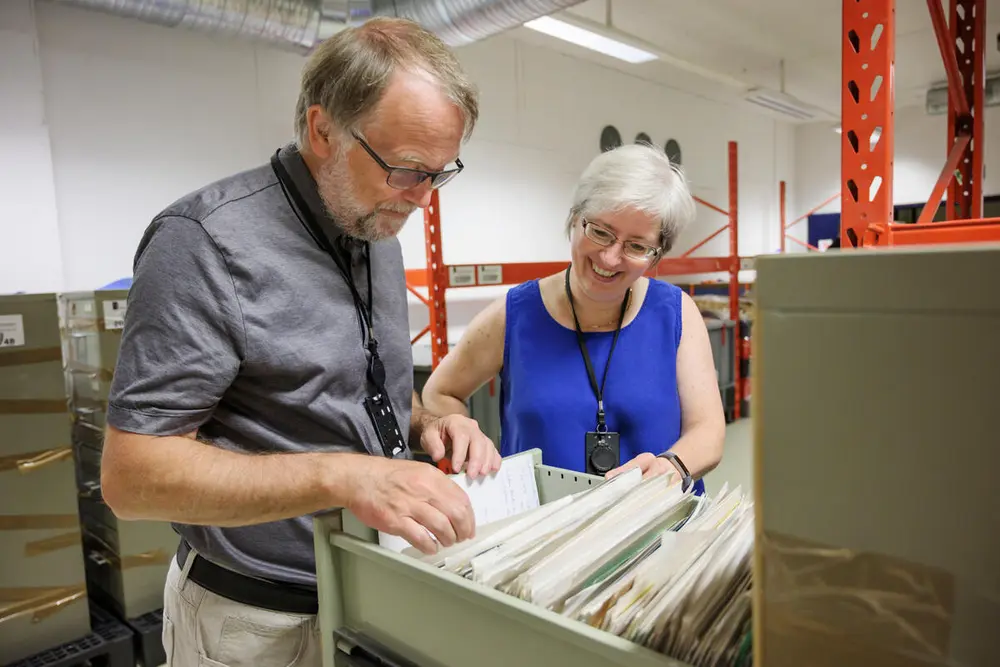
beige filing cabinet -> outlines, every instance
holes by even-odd
[[[63,371],[57,298],[52,294],[0,296],[0,665],[88,635],[90,630],[70,428]]]
[[[767,667],[821,667],[988,666],[1000,662],[1000,441],[995,394],[1000,367],[1000,246],[954,248],[862,251],[759,257],[756,262],[757,311],[754,334],[754,418],[757,543],[755,582],[755,664]]]
[[[118,353],[127,305],[128,290],[100,290],[64,294],[62,298],[68,350],[66,370],[75,420],[73,438],[77,454],[77,478],[80,489],[80,515],[83,523],[87,578],[94,597],[125,618],[135,618],[162,607],[165,578],[180,539],[169,523],[145,521],[120,522],[103,502],[100,493],[100,468],[107,401]]]

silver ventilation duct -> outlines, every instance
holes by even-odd
[[[186,28],[226,36],[249,39],[296,51],[307,52],[343,28],[361,23],[373,16],[394,16],[414,20],[452,46],[468,44],[514,28],[528,21],[579,3],[583,0],[49,0],[60,4],[71,5],[169,27]]]

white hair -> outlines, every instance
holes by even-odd
[[[692,222],[696,214],[695,203],[682,172],[661,149],[645,143],[624,145],[602,153],[593,159],[581,176],[576,187],[567,224],[567,234],[571,231],[576,218],[616,212],[628,208],[636,209],[652,216],[659,222],[660,230],[659,244],[664,254],[671,249],[682,229]]]

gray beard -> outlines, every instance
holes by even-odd
[[[363,241],[374,242],[381,241],[396,235],[378,224],[378,212],[374,210],[366,212],[357,199],[356,194],[357,188],[351,172],[347,167],[347,161],[342,155],[322,166],[317,183],[320,196],[328,215],[339,224],[345,233],[352,237]]]

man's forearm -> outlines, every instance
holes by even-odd
[[[106,442],[102,473],[102,490],[109,505],[122,519],[142,519],[217,526],[242,526],[290,518],[333,507],[345,506],[350,500],[349,482],[364,462],[362,455],[313,453],[299,454],[248,455],[229,451],[185,437],[150,438],[118,433],[111,444]]]

